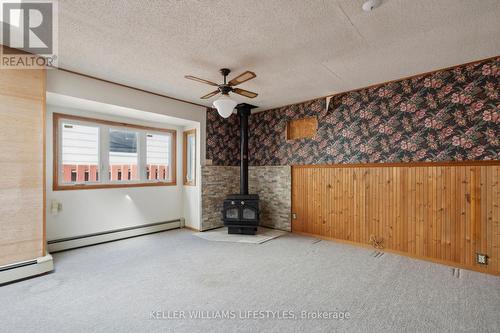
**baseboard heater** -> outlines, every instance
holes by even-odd
[[[182,219],[146,224],[137,226],[123,228],[78,236],[51,240],[47,241],[49,252],[53,253],[60,251],[113,241],[132,237],[184,227],[184,219]]]
[[[35,258],[37,259],[30,260],[14,263],[8,265],[0,266],[0,285],[22,279],[43,274],[51,271],[54,269],[52,256],[48,254],[43,257]]]

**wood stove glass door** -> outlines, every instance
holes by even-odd
[[[228,219],[238,219],[239,217],[239,212],[238,208],[230,208],[226,210],[225,215],[226,215],[225,218]]]
[[[255,210],[251,208],[245,207],[243,210],[242,215],[242,219],[249,220],[253,220],[257,219],[257,214]]]

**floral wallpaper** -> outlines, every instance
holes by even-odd
[[[320,132],[325,127],[321,120],[326,114],[326,99],[320,99],[253,114],[250,118],[249,123],[249,165],[281,165],[304,164],[326,164],[327,155],[323,145],[329,145],[329,138],[323,136]],[[290,141],[286,141],[286,126],[288,121],[294,119],[299,119],[313,116],[318,116],[318,135],[313,139],[301,139]]]
[[[215,109],[207,108],[206,137],[206,158],[211,159],[213,165],[219,165],[230,166],[239,165],[239,120],[238,116],[234,114],[226,119],[222,118]]]
[[[333,97],[327,109],[325,98],[253,114],[249,120],[250,129],[249,152],[251,165],[269,165],[402,162],[470,160],[500,160],[500,57],[492,59],[378,86],[340,94]],[[239,161],[238,133],[239,121],[235,115],[224,121],[218,115],[209,113],[207,124],[207,158],[212,158],[215,165],[237,165]],[[287,141],[285,137],[286,122],[299,118],[317,116],[319,127],[315,138]]]

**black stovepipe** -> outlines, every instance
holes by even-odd
[[[248,118],[251,113],[251,109],[255,108],[256,106],[244,103],[236,105],[237,112],[240,119],[240,194],[245,195],[249,195],[248,184]]]

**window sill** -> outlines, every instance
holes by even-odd
[[[98,189],[126,188],[133,187],[141,187],[164,186],[177,186],[176,180],[171,182],[161,182],[139,183],[113,184],[98,184],[80,185],[82,184],[74,185],[59,185],[53,184],[53,191],[75,190]]]

